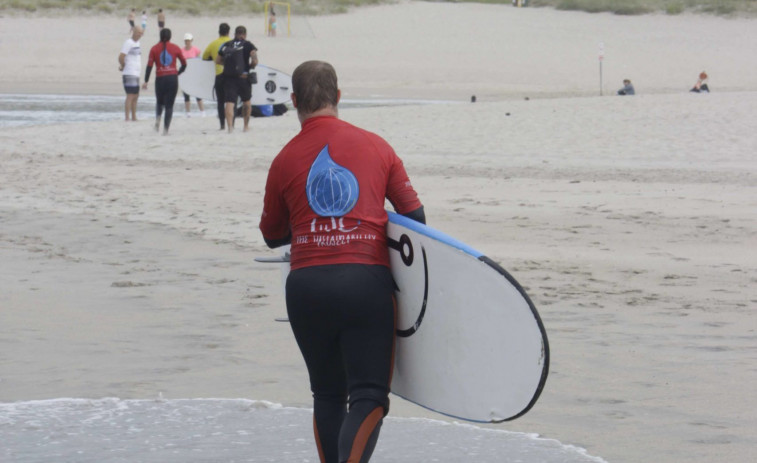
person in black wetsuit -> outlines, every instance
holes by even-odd
[[[257,49],[254,44],[246,39],[247,34],[245,26],[238,26],[235,30],[235,39],[227,42],[220,47],[216,59],[216,64],[222,64],[224,77],[223,81],[224,91],[226,123],[229,134],[233,132],[234,126],[234,117],[237,100],[241,98],[243,109],[244,131],[248,132],[251,112],[252,84],[250,77],[255,76],[254,68],[258,64]],[[240,67],[233,67],[226,61],[227,57],[231,58],[238,54]]]

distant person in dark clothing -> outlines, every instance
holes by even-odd
[[[277,104],[273,105],[253,105],[251,113],[252,117],[263,117],[278,116],[282,115],[288,111],[287,105],[283,104]],[[239,106],[237,109],[237,116],[243,116],[243,107]]]
[[[623,81],[624,87],[617,91],[618,96],[619,95],[635,95],[635,90],[630,80],[628,79],[624,79]]]

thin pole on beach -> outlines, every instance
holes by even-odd
[[[600,41],[599,46],[599,78],[600,92],[600,96],[604,95],[603,94],[603,72],[602,65],[603,67],[604,49],[604,43]]]

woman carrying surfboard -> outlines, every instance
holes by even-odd
[[[275,158],[269,171],[260,226],[265,242],[272,248],[291,243],[291,270],[286,285],[287,311],[295,337],[308,369],[314,400],[314,432],[321,463],[368,462],[375,447],[382,421],[389,408],[389,391],[393,365],[396,307],[386,237],[387,214],[383,207],[387,198],[398,212],[425,224],[423,208],[399,158],[388,143],[378,136],[340,120],[337,108],[340,97],[335,70],[329,63],[309,60],[297,67],[292,76],[293,90],[292,99],[302,126],[300,131]]]

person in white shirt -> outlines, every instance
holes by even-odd
[[[125,107],[125,120],[129,121],[131,116],[131,121],[136,121],[136,111],[139,94],[139,83],[141,68],[141,50],[139,40],[142,37],[143,31],[141,27],[135,26],[132,31],[132,36],[124,42],[118,58],[119,64],[119,69],[122,73],[122,78],[124,89],[126,94]]]

